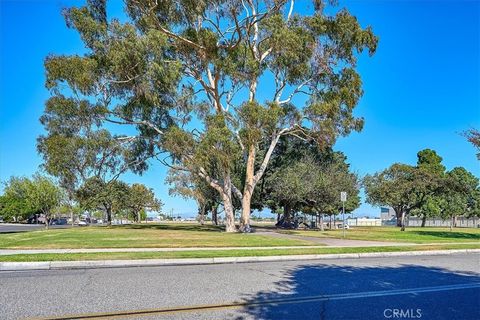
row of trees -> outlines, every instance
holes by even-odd
[[[20,177],[12,177],[5,183],[4,192],[0,197],[0,215],[3,219],[19,221],[40,213],[44,218],[47,229],[53,213],[70,215],[73,223],[74,212],[79,215],[87,211],[92,214],[99,211],[105,214],[107,224],[111,224],[113,212],[140,223],[141,216],[146,210],[161,211],[162,203],[155,196],[152,190],[141,184],[136,183],[129,185],[124,182],[116,180],[106,183],[97,178],[88,179],[76,192],[73,200],[67,196],[66,190],[57,185],[54,180],[36,173],[32,178]]]
[[[293,0],[246,0],[206,1],[184,0],[161,1],[153,0],[125,0],[125,17],[118,19],[108,16],[106,0],[87,0],[87,5],[63,10],[67,26],[77,31],[86,48],[84,55],[50,55],[45,59],[46,87],[52,92],[41,121],[47,132],[38,139],[38,149],[44,158],[46,172],[58,178],[72,202],[79,191],[89,193],[89,186],[108,184],[127,170],[140,174],[149,169],[150,160],[155,159],[170,169],[168,181],[172,184],[172,193],[194,198],[198,203],[201,218],[210,210],[215,223],[220,207],[224,211],[226,232],[236,232],[235,212],[240,212],[239,231],[250,232],[250,215],[253,209],[269,208],[285,215],[284,220],[289,221],[291,213],[299,211],[319,216],[339,212],[339,190],[350,192],[347,208],[354,209],[358,204],[358,177],[349,172],[344,155],[330,151],[337,138],[362,129],[363,119],[355,117],[353,111],[363,93],[361,79],[355,68],[363,50],[373,56],[379,40],[370,27],[362,28],[357,19],[345,9],[330,8],[336,1],[312,0],[308,9],[296,10],[300,3]],[[379,184],[386,175],[365,180],[369,186]],[[371,202],[399,206],[397,202],[378,200],[369,196]],[[101,205],[107,211],[115,207],[114,201]],[[407,215],[419,205],[415,205],[401,210]],[[412,170],[394,167],[394,172]]]
[[[442,158],[434,151],[430,149],[424,149],[417,154],[417,165],[413,166],[405,164],[396,163],[383,171],[365,177],[364,184],[368,203],[374,205],[389,206],[393,208],[396,214],[397,224],[401,229],[405,231],[405,219],[409,214],[423,217],[422,226],[425,226],[426,217],[438,217],[444,219],[452,219],[452,225],[455,225],[456,216],[480,216],[480,190],[479,179],[462,167],[457,167],[447,172],[442,162]]]

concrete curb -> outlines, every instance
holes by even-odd
[[[480,253],[480,249],[457,249],[453,250],[443,250],[396,252],[355,253],[337,254],[294,255],[274,256],[230,257],[200,258],[164,259],[121,260],[76,261],[25,262],[0,262],[0,271],[44,270],[86,269],[103,268],[136,267],[161,266],[184,265],[200,265],[217,264],[236,263],[259,262],[291,261],[314,260],[342,259],[347,258],[389,257],[415,256],[428,255],[444,255],[460,253]]]

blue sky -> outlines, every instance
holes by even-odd
[[[472,127],[480,128],[480,2],[474,1],[340,1],[339,7],[345,6],[357,16],[362,26],[371,25],[380,39],[377,53],[371,59],[363,55],[357,67],[363,79],[365,93],[354,114],[365,118],[364,130],[339,140],[334,148],[346,154],[353,170],[362,175],[381,170],[396,162],[414,164],[418,150],[431,147],[442,156],[447,169],[462,165],[480,178],[480,163],[475,156],[475,150],[459,133]],[[61,54],[83,53],[84,47],[75,31],[67,29],[60,13],[62,8],[74,5],[80,6],[84,1],[0,1],[0,180],[4,181],[12,175],[30,175],[38,170],[41,160],[36,151],[36,138],[44,131],[38,120],[43,110],[43,105],[49,94],[44,87],[43,59],[50,53]],[[154,163],[148,173],[142,176],[127,175],[123,178],[129,182],[140,182],[152,187],[165,204],[164,210],[191,216],[197,211],[193,202],[168,196],[168,186],[164,186],[165,168]],[[379,209],[363,204],[355,213],[361,215],[378,215]],[[111,7],[113,15],[121,14],[121,7]],[[296,1],[299,6],[304,1]]]

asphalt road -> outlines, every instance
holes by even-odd
[[[41,230],[45,229],[45,225],[41,224],[6,224],[0,223],[0,233],[8,233],[25,232],[30,231]],[[69,225],[52,225],[48,228],[55,229],[59,229],[70,228],[73,226]]]
[[[79,318],[96,319],[100,317],[107,319],[122,315],[135,319],[371,319],[480,319],[480,254],[457,254],[456,255],[383,258],[343,259],[317,262],[293,261],[288,262],[233,264],[200,266],[182,266],[22,272],[0,272],[0,319],[47,318],[61,315],[65,319]]]

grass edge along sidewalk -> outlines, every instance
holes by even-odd
[[[456,249],[452,250],[441,250],[421,251],[399,252],[382,252],[360,253],[328,254],[306,255],[261,256],[253,257],[234,257],[171,259],[124,260],[108,260],[86,261],[59,261],[37,262],[0,262],[0,271],[17,271],[40,270],[60,270],[83,269],[108,268],[143,267],[153,267],[179,265],[202,265],[215,264],[238,263],[267,262],[292,261],[322,260],[329,259],[342,259],[381,258],[429,255],[470,254],[480,253],[480,249]]]
[[[480,249],[480,243],[478,244],[421,245],[409,246],[390,246],[368,247],[305,248],[295,249],[286,249],[230,250],[175,251],[153,252],[106,252],[84,253],[64,253],[22,254],[6,255],[0,256],[0,262],[40,262],[63,261],[89,261],[120,260],[181,259],[229,258],[282,256],[309,255],[354,254],[399,252],[410,252],[440,250],[476,250]]]

